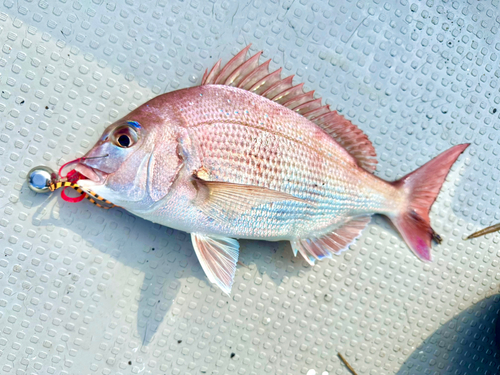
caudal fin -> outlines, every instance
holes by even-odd
[[[408,197],[407,201],[409,202],[406,210],[398,215],[390,218],[412,251],[422,260],[431,261],[431,255],[430,251],[432,239],[440,243],[441,239],[434,231],[430,225],[429,211],[436,198],[447,175],[451,167],[458,157],[470,144],[460,144],[449,149],[436,157],[418,169],[392,184],[397,187],[404,190]]]

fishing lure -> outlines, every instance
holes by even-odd
[[[70,203],[76,203],[86,199],[95,205],[106,210],[117,206],[108,200],[100,196],[96,193],[89,189],[85,191],[80,186],[77,181],[87,178],[73,169],[63,176],[63,169],[69,165],[83,160],[86,158],[80,158],[64,164],[59,170],[57,176],[50,168],[43,166],[39,166],[34,168],[28,173],[27,178],[28,185],[30,189],[38,193],[53,192],[61,188],[61,195],[62,199]],[[66,188],[72,188],[81,195],[74,197],[68,196],[65,192]]]

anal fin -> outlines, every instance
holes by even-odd
[[[209,281],[215,284],[225,293],[229,296],[234,279],[239,252],[239,244],[237,240],[226,237],[210,236],[198,233],[191,233],[191,237],[192,243],[199,261]]]
[[[342,226],[322,236],[314,236],[304,239],[298,239],[291,241],[291,244],[295,257],[299,252],[310,265],[314,265],[315,260],[320,260],[326,258],[331,258],[333,254],[339,254],[348,248],[361,233],[371,219],[369,216],[363,216],[361,217],[353,218]]]

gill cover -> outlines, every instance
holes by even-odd
[[[169,190],[182,166],[182,160],[177,152],[178,146],[177,137],[166,136],[162,138],[161,134],[158,134],[155,141],[154,148],[149,161],[148,172],[148,191],[149,195],[154,202],[159,201],[168,194]]]

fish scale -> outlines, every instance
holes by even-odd
[[[386,183],[362,170],[353,170],[349,162],[351,156],[341,150],[337,143],[305,118],[275,103],[253,94],[251,103],[248,99],[248,93],[228,86],[203,86],[191,89],[183,100],[174,103],[188,128],[191,143],[199,145],[200,164],[212,171],[216,180],[246,185],[255,185],[285,192],[314,203],[317,207],[295,202],[284,202],[279,204],[282,215],[268,215],[269,210],[265,207],[255,208],[250,213],[242,215],[233,234],[237,237],[283,237],[293,229],[296,235],[307,237],[309,233],[328,229],[337,222],[338,218],[354,216],[375,211],[386,213],[395,209],[393,202],[386,200],[385,195],[377,194],[377,190],[387,190]],[[266,165],[266,170],[282,170],[282,173],[262,173],[262,165]],[[211,113],[210,122],[202,115],[203,111]],[[204,102],[207,97],[214,97],[209,106]],[[265,147],[256,148],[257,140]],[[210,90],[217,90],[217,95],[211,94]],[[240,156],[236,161],[234,155]],[[202,97],[198,91],[203,91]]]
[[[430,227],[429,211],[451,166],[468,145],[458,145],[446,151],[417,170],[395,182],[384,181],[373,174],[376,166],[375,150],[365,134],[349,121],[313,97],[313,92],[305,92],[301,84],[293,86],[293,77],[281,78],[281,70],[269,72],[269,62],[258,64],[260,53],[246,60],[249,45],[224,66],[220,61],[204,75],[201,86],[166,93],[151,100],[108,127],[99,141],[76,166],[77,171],[88,178],[80,183],[81,188],[94,191],[99,195],[141,217],[173,228],[190,232],[194,250],[209,280],[229,294],[234,278],[239,247],[237,239],[242,238],[290,242],[295,255],[300,254],[309,264],[342,252],[360,235],[374,213],[386,215],[400,232],[412,251],[421,259],[429,261],[431,241],[441,239]]]

